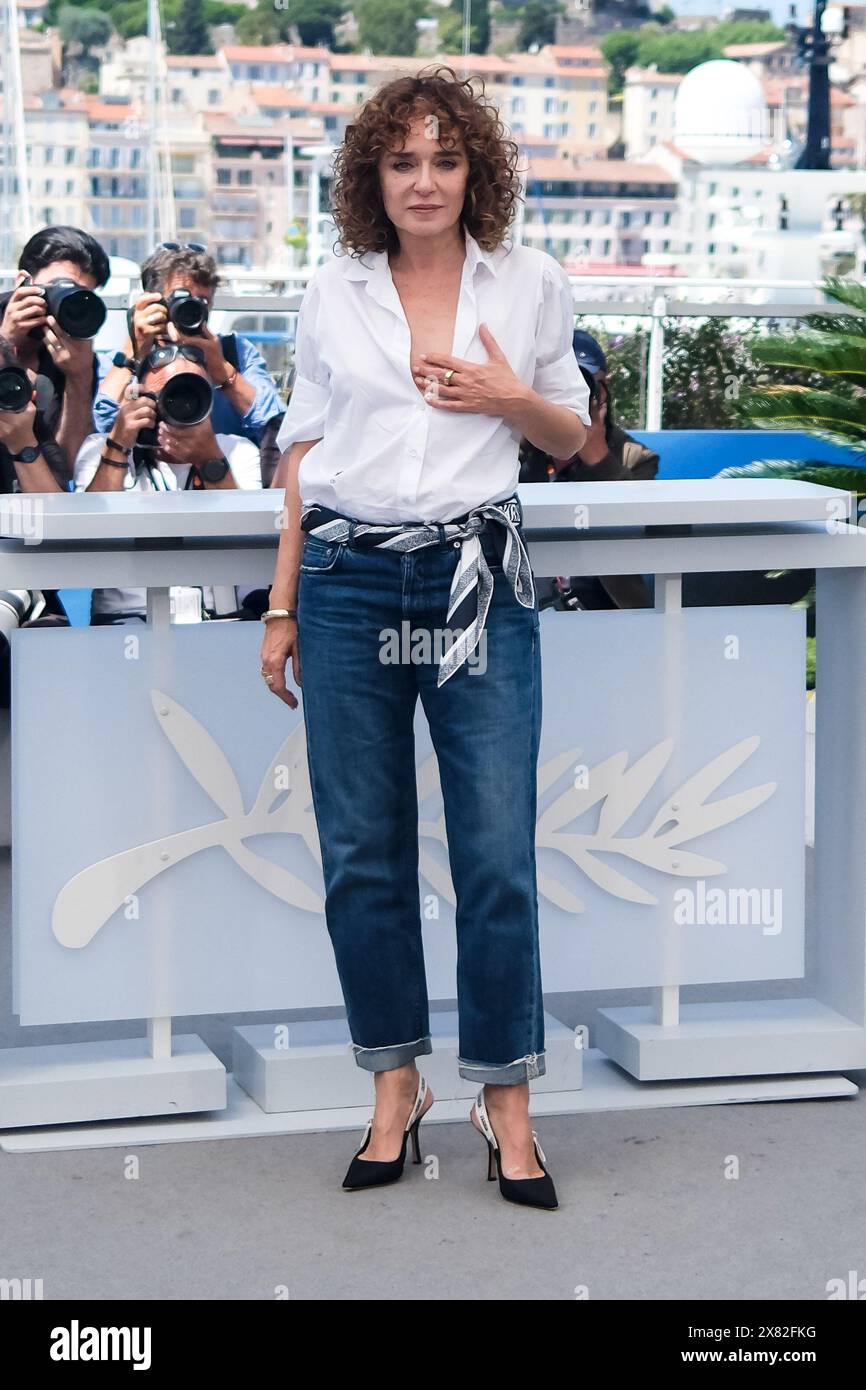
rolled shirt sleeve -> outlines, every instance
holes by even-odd
[[[259,435],[269,421],[282,414],[284,409],[264,357],[250,340],[238,336],[238,370],[255,391],[255,398],[248,411],[240,417],[243,427]]]
[[[295,349],[295,376],[287,408],[276,442],[281,452],[285,452],[294,442],[318,440],[323,437],[331,393],[329,372],[320,355],[317,329],[320,303],[320,293],[315,274],[309,282],[298,313]]]
[[[98,367],[99,382],[93,403],[93,417],[96,430],[103,434],[109,433],[115,421],[119,408],[119,403],[103,391],[102,385],[113,364],[112,360],[114,353],[106,350],[100,350],[96,355]]]
[[[552,257],[547,256],[542,279],[542,300],[539,311],[535,372],[532,384],[534,390],[545,399],[569,408],[589,427],[591,421],[589,410],[589,388],[578,365],[573,348],[574,314],[572,291],[566,272]]]

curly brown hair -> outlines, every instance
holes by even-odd
[[[507,137],[497,109],[481,89],[477,92],[470,78],[460,79],[452,67],[441,63],[384,84],[366,101],[355,122],[346,127],[345,140],[334,155],[334,181],[330,209],[339,233],[338,244],[361,255],[367,251],[396,251],[400,245],[396,231],[385,211],[377,167],[382,152],[401,147],[408,136],[411,119],[427,115],[437,116],[440,145],[452,148],[462,143],[470,163],[461,223],[486,251],[493,251],[501,244],[514,215],[520,186],[517,166],[519,147]]]

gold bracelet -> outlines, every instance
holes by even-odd
[[[297,619],[297,609],[269,609],[261,615],[261,621],[266,623],[277,618]]]

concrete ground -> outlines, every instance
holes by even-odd
[[[400,1183],[379,1191],[347,1193],[339,1186],[360,1134],[342,1132],[38,1154],[0,1154],[0,1278],[42,1279],[44,1299],[268,1300],[285,1288],[292,1299],[571,1300],[582,1294],[593,1299],[824,1300],[832,1281],[866,1279],[866,1204],[862,1201],[866,1102],[861,1094],[849,1099],[724,1105],[544,1118],[538,1132],[561,1199],[557,1212],[525,1211],[503,1201],[495,1184],[486,1182],[486,1146],[468,1122],[420,1126],[425,1165],[409,1165]],[[9,851],[0,851],[0,1047],[140,1033],[140,1024],[19,1029],[9,1010]],[[595,1009],[645,1000],[643,990],[549,998],[549,1010],[569,1025],[588,1021],[593,1046]],[[176,1031],[196,1031],[230,1067],[230,1029],[249,1015],[175,1020]],[[807,976],[798,991],[788,982],[737,988],[740,995],[809,993],[809,938],[807,934]],[[683,999],[722,998],[725,989],[683,990]],[[866,1085],[866,1073],[848,1072],[855,1084]],[[137,1160],[137,1176],[129,1177],[131,1155]]]

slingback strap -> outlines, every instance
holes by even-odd
[[[405,1127],[406,1131],[410,1130],[422,1107],[427,1094],[427,1084],[423,1075],[420,1075],[418,1088],[414,1104]]]
[[[476,1111],[484,1134],[488,1141],[493,1145],[494,1149],[498,1149],[498,1144],[487,1113],[484,1097],[484,1087],[479,1090],[476,1102]]]

